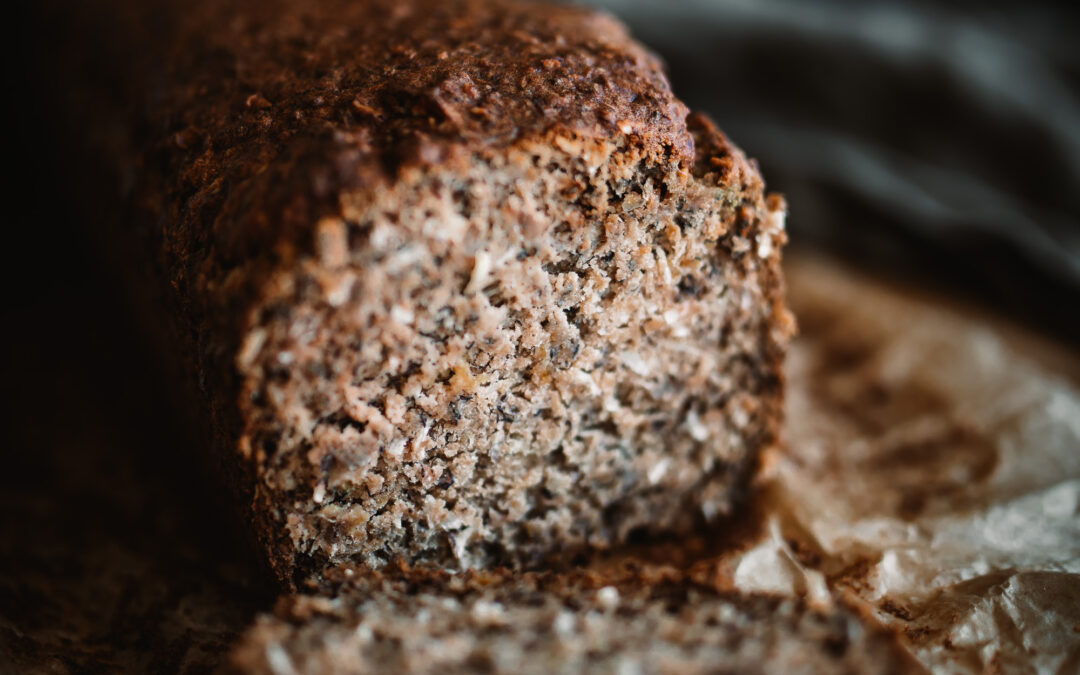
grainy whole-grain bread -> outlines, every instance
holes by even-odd
[[[867,625],[846,608],[818,611],[792,599],[722,593],[694,582],[671,569],[631,563],[604,573],[581,570],[563,573],[472,572],[450,575],[440,572],[386,568],[379,572],[341,568],[306,593],[281,599],[273,615],[261,616],[234,647],[231,667],[244,673],[505,673],[519,675],[534,673],[912,673],[924,671],[900,649],[893,633]]]
[[[784,241],[782,200],[765,196],[758,170],[710,123],[675,100],[658,62],[607,16],[581,9],[506,0],[414,0],[334,1],[237,0],[158,6],[125,19],[155,37],[134,68],[137,103],[126,147],[148,148],[130,173],[133,192],[182,358],[197,381],[217,451],[236,469],[236,483],[275,571],[287,583],[349,559],[375,568],[393,559],[465,568],[502,564],[530,567],[559,554],[610,546],[636,530],[678,531],[728,513],[764,448],[775,442],[781,413],[781,361],[793,325],[783,305],[779,254]]]

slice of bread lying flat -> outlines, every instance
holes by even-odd
[[[170,27],[144,65],[135,147],[145,147],[132,188],[147,224],[142,229],[182,358],[193,375],[219,457],[224,458],[270,562],[282,580],[291,583],[331,565],[353,560],[374,569],[393,560],[463,569],[505,564],[521,568],[622,542],[633,532],[678,532],[728,514],[780,426],[783,352],[794,327],[784,305],[779,251],[785,241],[783,201],[766,195],[757,168],[710,123],[675,100],[659,64],[610,17],[582,9],[506,0],[399,0],[294,2],[239,0],[230,3],[188,2],[152,25]]]
[[[281,599],[274,614],[260,617],[233,648],[231,667],[245,673],[504,673],[516,675],[555,673],[895,673],[924,672],[898,645],[895,636],[880,628],[868,627],[844,607],[820,612],[792,599],[719,593],[672,570],[633,564],[614,570],[547,573],[468,572],[456,574],[385,567],[380,573],[341,568],[306,593]]]

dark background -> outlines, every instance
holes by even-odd
[[[746,152],[759,160],[771,189],[784,192],[790,203],[791,252],[826,250],[890,277],[970,300],[1077,347],[1080,339],[1080,27],[1076,11],[1042,3],[812,2],[805,0],[600,0],[667,60],[676,92],[693,107],[707,111]],[[5,67],[5,159],[2,279],[6,292],[0,311],[5,402],[0,412],[0,662],[55,672],[74,670],[198,670],[212,663],[257,609],[269,607],[274,597],[218,491],[187,447],[195,435],[165,402],[162,356],[150,350],[115,278],[93,253],[85,231],[98,215],[81,208],[72,183],[92,170],[93,161],[63,147],[64,133],[80,128],[80,111],[62,107],[44,66],[64,53],[64,34],[37,3],[15,2]]]

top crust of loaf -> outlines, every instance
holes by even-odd
[[[657,59],[631,40],[622,26],[610,16],[582,9],[529,2],[470,0],[401,0],[293,2],[278,0],[242,0],[231,3],[198,2],[180,12],[158,90],[151,93],[151,121],[164,124],[158,146],[170,168],[192,192],[171,222],[199,228],[212,221],[221,264],[248,259],[253,252],[308,231],[324,212],[335,210],[338,194],[390,180],[404,167],[440,164],[457,154],[503,147],[558,127],[610,136],[629,134],[647,150],[676,157],[689,167],[693,161],[693,142],[685,127],[686,108],[674,98]]]

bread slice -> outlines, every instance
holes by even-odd
[[[529,568],[557,554],[613,545],[638,530],[677,531],[730,512],[764,448],[776,441],[781,411],[783,352],[792,327],[782,299],[783,202],[765,197],[759,172],[708,120],[689,113],[673,96],[657,62],[610,17],[581,9],[505,0],[248,1],[216,2],[181,3],[153,25],[171,27],[154,51],[164,68],[144,76],[135,147],[150,147],[134,180],[149,245],[180,347],[200,391],[218,453],[236,468],[236,484],[274,569],[287,582],[349,559],[375,568],[393,559],[462,568],[507,564]]]
[[[381,573],[343,569],[306,594],[282,598],[273,615],[262,615],[235,646],[230,663],[236,671],[247,673],[454,673],[473,672],[523,674],[534,673],[911,673],[923,671],[886,630],[866,625],[847,609],[817,611],[796,600],[718,592],[681,576],[673,570],[632,564],[609,572],[526,573],[476,572],[453,575],[437,572],[388,568]]]

